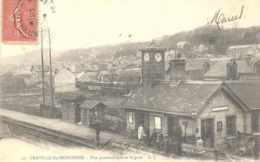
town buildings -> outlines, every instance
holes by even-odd
[[[243,59],[247,57],[248,55],[257,56],[255,55],[259,54],[260,45],[259,44],[255,44],[253,45],[240,45],[230,46],[227,50],[227,56],[231,57],[229,58]]]
[[[42,80],[42,66],[40,65],[32,65],[31,70],[31,79],[37,83],[41,82]],[[50,72],[50,67],[49,65],[45,65],[44,68],[44,74],[46,83],[47,81],[51,81],[49,80],[51,79],[47,78],[49,70]]]
[[[259,80],[260,68],[259,63],[260,65],[260,57],[258,56],[256,57],[249,57],[245,59],[241,60],[239,60],[232,58],[230,60],[226,60],[218,61],[212,66],[204,76],[204,79],[207,80],[231,80],[229,79],[236,80]],[[233,76],[231,78],[230,73],[232,71]]]

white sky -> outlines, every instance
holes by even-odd
[[[56,13],[48,13],[48,20],[52,33],[52,46],[55,51],[79,48],[86,48],[96,46],[125,42],[148,41],[166,35],[170,35],[182,31],[191,30],[200,26],[206,25],[208,20],[212,19],[216,11],[221,8],[221,13],[224,13],[226,17],[240,14],[241,6],[245,5],[242,19],[236,21],[238,27],[243,27],[256,26],[260,25],[260,0],[177,0],[53,0]],[[0,51],[1,57],[6,57],[21,54],[41,47],[38,45],[6,45],[1,42]],[[49,6],[39,2],[41,12],[50,12]],[[226,23],[224,27],[234,26],[234,23]],[[133,36],[128,37],[129,33]]]

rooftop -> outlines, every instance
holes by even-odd
[[[147,51],[152,50],[161,51],[165,51],[168,49],[161,47],[153,41],[149,44],[150,45],[144,48],[140,49],[140,51]]]
[[[224,88],[229,95],[234,98],[237,103],[248,109],[260,108],[260,99],[259,101],[260,93],[259,95],[260,87],[260,83],[254,82],[245,82],[237,81],[233,82],[209,81],[196,81],[188,82],[182,81],[176,86],[171,86],[165,83],[164,84],[160,84],[152,88],[145,87],[141,87],[122,104],[122,108],[128,108],[132,109],[143,110],[153,112],[158,112],[178,115],[191,116],[192,109],[198,112],[202,109],[214,93],[218,90]]]
[[[123,105],[123,107],[148,110],[150,111],[163,112],[182,115],[191,115],[191,111],[195,108],[198,111],[205,103],[209,98],[217,89],[221,83],[219,82],[210,82],[206,83],[196,82],[182,82],[176,86],[171,86],[168,84],[161,84],[152,88],[142,87],[140,88],[131,96],[128,99]]]
[[[87,101],[83,101],[85,102],[79,106],[82,108],[87,109],[92,109],[98,105],[100,105],[100,104],[106,107],[105,103],[104,105],[100,100],[85,100]]]
[[[226,78],[227,76],[227,69],[226,64],[230,62],[229,60],[222,60],[224,61],[220,61],[216,62],[216,64],[212,66],[208,72],[204,75],[206,78],[209,77],[217,77]],[[254,73],[254,67],[250,64],[247,63],[246,60],[239,60],[235,62],[238,64],[237,68],[237,72],[240,73]]]

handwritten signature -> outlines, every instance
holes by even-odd
[[[244,9],[244,5],[243,7],[242,5],[241,10],[239,15],[235,15],[231,17],[227,17],[227,19],[223,13],[221,15],[220,12],[221,9],[218,10],[215,14],[213,18],[210,22],[207,23],[207,25],[211,25],[215,23],[220,31],[221,30],[223,29],[220,26],[220,24],[223,24],[229,22],[235,21],[241,19],[243,14]]]

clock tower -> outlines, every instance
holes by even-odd
[[[140,49],[142,61],[142,85],[148,87],[152,87],[159,83],[160,82],[165,80],[165,54],[166,48],[164,48],[160,47],[153,42],[146,48]]]

